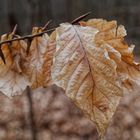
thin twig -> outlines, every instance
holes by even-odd
[[[51,20],[49,20],[42,29],[44,31],[48,28],[49,24],[53,21]]]
[[[0,47],[2,44],[9,43],[15,41],[28,39],[33,38],[38,36],[42,36],[44,34],[55,30],[57,27],[53,28],[52,28],[48,30],[44,31],[43,32],[32,35],[28,35],[21,37],[8,40],[0,42]],[[80,16],[80,17],[77,18],[72,21],[71,24],[74,24],[78,22],[83,19],[91,13],[92,12],[89,12],[85,14]]]
[[[78,22],[86,17],[92,13],[90,12],[85,13],[84,15],[82,15],[79,17],[73,20],[71,23],[72,24],[78,23]]]
[[[47,30],[37,34],[32,35],[28,35],[21,37],[8,40],[1,42],[0,41],[0,46],[3,44],[9,43],[15,41],[23,40],[33,38],[38,36],[42,36],[44,34],[52,31],[56,29],[54,28]]]
[[[47,30],[46,29],[50,23],[51,21],[52,20],[48,21],[46,25],[43,27],[43,31],[40,33],[39,33],[32,35],[28,35],[21,37],[14,38],[4,41],[0,42],[0,56],[3,61],[4,65],[6,63],[5,60],[4,55],[1,49],[1,46],[4,44],[8,43],[12,43],[14,41],[24,40],[27,39],[31,44],[32,39],[35,37],[42,36],[44,34],[55,30],[57,27]],[[91,14],[91,12],[87,12],[89,13],[86,13],[77,18],[72,21],[71,20],[71,24],[74,24],[78,22],[83,19],[90,14]],[[13,34],[14,37],[17,30],[17,25],[16,25],[13,30],[12,34]],[[28,46],[27,51],[27,55],[29,52],[30,46]]]

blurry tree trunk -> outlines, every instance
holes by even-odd
[[[32,95],[31,88],[28,86],[26,90],[27,92],[27,96],[29,103],[29,118],[31,130],[32,138],[32,140],[37,140],[37,132],[34,118],[34,111],[33,106]]]

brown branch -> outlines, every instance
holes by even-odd
[[[23,40],[27,39],[31,39],[38,36],[42,36],[44,34],[55,30],[55,28],[53,28],[48,30],[47,30],[37,34],[32,35],[28,35],[21,37],[8,40],[1,42],[0,41],[0,46],[3,44],[9,43],[15,41]]]
[[[53,28],[50,29],[37,34],[32,35],[28,35],[21,37],[8,40],[0,42],[0,46],[3,44],[9,43],[15,41],[29,39],[31,39],[38,36],[42,36],[44,34],[55,30],[57,27]],[[74,24],[78,22],[83,19],[91,13],[92,12],[89,12],[85,14],[80,16],[80,17],[77,18],[72,21],[71,24]]]
[[[5,64],[6,63],[5,60],[4,55],[1,49],[1,46],[4,44],[8,43],[12,43],[14,41],[24,40],[27,39],[29,43],[30,42],[31,44],[32,39],[35,37],[42,36],[44,34],[55,30],[57,27],[47,30],[46,29],[50,23],[51,21],[52,20],[48,21],[46,25],[43,27],[43,31],[40,33],[39,33],[32,35],[28,35],[21,37],[14,38],[4,41],[0,42],[0,56],[4,63]],[[90,14],[91,14],[91,12],[87,12],[89,13],[86,13],[77,18],[72,21],[71,20],[71,24],[74,24],[78,22],[86,17]],[[16,25],[13,30],[12,33],[14,37],[15,35],[16,30],[17,32],[17,25]],[[29,52],[30,46],[28,44],[27,51],[27,55]]]
[[[86,17],[92,13],[90,12],[88,12],[75,19],[70,23],[73,24],[74,24],[78,22]]]

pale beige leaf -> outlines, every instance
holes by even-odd
[[[42,36],[33,38],[32,42],[30,47],[29,54],[27,54],[27,44],[24,40],[18,41],[14,41],[10,43],[6,44],[3,44],[1,47],[5,58],[6,64],[6,66],[3,62],[1,58],[0,63],[0,91],[9,97],[15,95],[20,94],[25,90],[27,86],[31,86],[33,88],[43,87],[47,87],[51,82],[51,68],[53,56],[53,54],[55,50],[55,32],[53,32],[50,37],[46,34]],[[12,34],[7,34],[3,36],[1,41],[3,41],[14,38]],[[41,28],[34,28],[33,30],[33,34],[39,33],[43,31]]]
[[[33,38],[30,48],[29,53],[27,57],[27,61],[24,65],[24,68],[25,72],[29,77],[31,83],[31,87],[33,88],[37,88],[41,86],[46,87],[48,86],[51,81],[51,68],[53,56],[53,52],[55,51],[55,43],[53,39],[52,40],[52,36],[50,37],[46,34],[45,34],[42,36]],[[33,27],[33,34],[36,34],[42,32],[42,28],[35,27],[34,29]]]
[[[100,134],[103,135],[105,132],[109,122],[113,115],[119,102],[120,98],[122,95],[122,89],[120,86],[120,81],[117,74],[116,70],[117,66],[114,60],[110,59],[109,55],[106,49],[98,48],[94,42],[93,44],[94,37],[98,34],[99,30],[91,27],[84,27],[76,25],[72,25],[67,23],[59,25],[61,26],[56,29],[56,51],[52,69],[52,78],[54,82],[57,86],[62,87],[65,91],[67,96],[71,98],[75,102],[77,106],[83,110],[86,115],[93,121],[94,121],[97,127]]]
[[[114,21],[107,22],[106,20],[100,19],[92,19],[86,22],[81,22],[81,25],[86,26],[90,26],[94,28],[97,28],[99,31],[96,35],[94,40],[93,41],[98,47],[102,48],[107,49],[108,52],[111,59],[112,58],[117,64],[117,72],[122,82],[125,92],[136,92],[140,91],[140,87],[139,89],[140,83],[140,76],[139,63],[137,63],[134,61],[134,57],[133,53],[134,45],[128,46],[126,42],[124,40],[124,36],[126,36],[126,32],[124,26],[117,26],[117,23]]]
[[[22,58],[20,57],[23,57],[25,51],[26,43],[23,41],[16,41],[9,44],[3,44],[1,47],[3,53],[5,58],[6,63],[5,65],[1,59],[0,60],[0,91],[6,95],[10,97],[14,95],[17,95],[22,93],[25,89],[28,84],[29,86],[29,81],[26,75],[22,73],[21,65],[22,61]],[[7,34],[0,37],[2,38],[1,41],[4,41],[8,39],[11,39],[11,34]]]

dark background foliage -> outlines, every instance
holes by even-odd
[[[134,43],[137,46],[135,50],[135,53],[140,54],[138,51],[139,51],[140,41],[139,42],[140,30],[140,1],[138,0],[0,0],[0,34],[7,33],[5,32],[10,32],[13,28],[15,24],[18,24],[18,32],[22,35],[26,34],[31,32],[33,26],[43,26],[48,20],[52,19],[53,21],[54,22],[50,25],[53,26],[57,26],[60,22],[70,21],[75,18],[82,14],[86,13],[88,11],[92,11],[91,18],[104,18],[109,20],[113,19],[117,20],[119,24],[124,24],[127,30],[128,34],[127,40],[128,39],[130,43]]]

